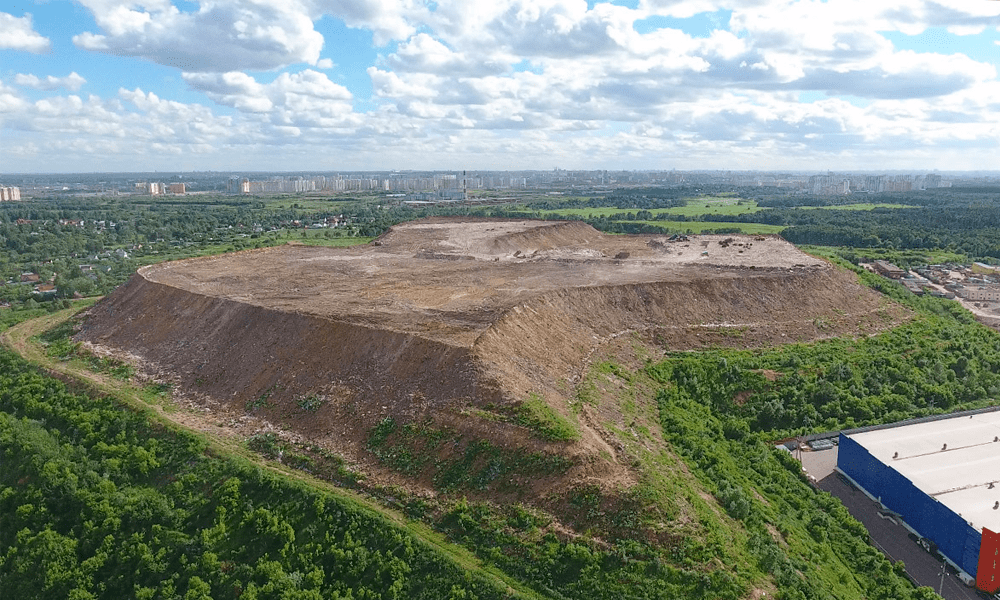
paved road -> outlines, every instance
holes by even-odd
[[[946,600],[983,600],[977,591],[964,585],[958,578],[952,567],[945,568],[946,563],[927,552],[910,537],[910,532],[903,526],[878,516],[880,506],[836,473],[832,473],[832,465],[836,464],[837,447],[830,450],[800,453],[805,469],[818,478],[818,487],[838,497],[852,515],[866,527],[875,546],[881,550],[894,562],[902,560],[909,575],[919,585],[928,586],[939,592]]]

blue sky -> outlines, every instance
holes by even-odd
[[[783,0],[617,0],[613,2],[578,0],[272,0],[54,0],[30,2],[0,1],[0,172],[195,170],[514,169],[529,168],[726,169],[963,170],[1000,168],[1000,1]]]

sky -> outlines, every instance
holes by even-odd
[[[1000,170],[1000,0],[613,0],[163,0],[0,0],[0,172],[424,170],[614,169],[853,170]]]

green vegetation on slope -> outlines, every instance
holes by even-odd
[[[813,431],[834,430],[995,404],[1000,392],[1000,334],[976,323],[969,314],[951,301],[910,296],[897,284],[866,273],[858,273],[868,283],[916,310],[916,319],[885,333],[864,339],[839,339],[753,351],[715,350],[669,354],[665,360],[648,364],[643,371],[661,387],[656,397],[664,437],[731,516],[742,521],[751,537],[747,549],[762,569],[772,573],[784,598],[830,598],[859,597],[893,599],[934,597],[928,588],[915,590],[901,578],[902,564],[893,565],[866,541],[865,531],[835,499],[806,485],[796,460],[773,449],[767,440]]]
[[[773,576],[781,598],[800,600],[822,600],[838,598],[864,598],[884,600],[928,599],[936,597],[930,588],[914,588],[903,576],[902,563],[894,565],[879,551],[868,543],[865,528],[849,515],[841,503],[827,494],[813,489],[803,480],[798,462],[747,431],[731,428],[709,405],[678,387],[670,386],[657,395],[664,437],[715,496],[727,513],[742,523],[749,534],[745,550],[760,568]],[[671,380],[661,369],[657,376],[667,385]]]
[[[573,464],[571,460],[560,454],[536,452],[525,452],[499,446],[486,440],[471,440],[451,428],[437,427],[430,423],[408,423],[401,425],[387,416],[369,433],[367,447],[377,459],[386,465],[410,477],[427,479],[439,491],[446,492],[493,489],[499,491],[511,490],[522,479],[564,472]],[[446,459],[438,457],[439,451],[445,448],[459,449]]]
[[[686,394],[710,403],[717,414],[753,431],[765,432],[774,438],[808,431],[841,429],[988,405],[1000,397],[1000,333],[976,323],[972,315],[952,301],[911,295],[896,283],[869,273],[858,273],[865,281],[917,310],[914,320],[880,335],[859,339],[837,339],[811,344],[795,344],[762,351],[712,351],[674,354],[660,378],[686,390]]]
[[[146,415],[129,410],[110,399],[70,393],[62,383],[40,374],[7,351],[0,351],[0,445],[4,467],[0,474],[0,577],[10,597],[109,598],[506,598],[518,595],[495,579],[457,563],[411,533],[361,505],[272,473],[238,458],[217,457],[199,438],[152,424]]]

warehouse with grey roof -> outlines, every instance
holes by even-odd
[[[945,558],[975,581],[977,587],[992,594],[1000,590],[1000,482],[1000,411],[993,409],[943,418],[842,432],[840,437],[837,469],[890,511],[897,513],[909,528],[934,544]]]

